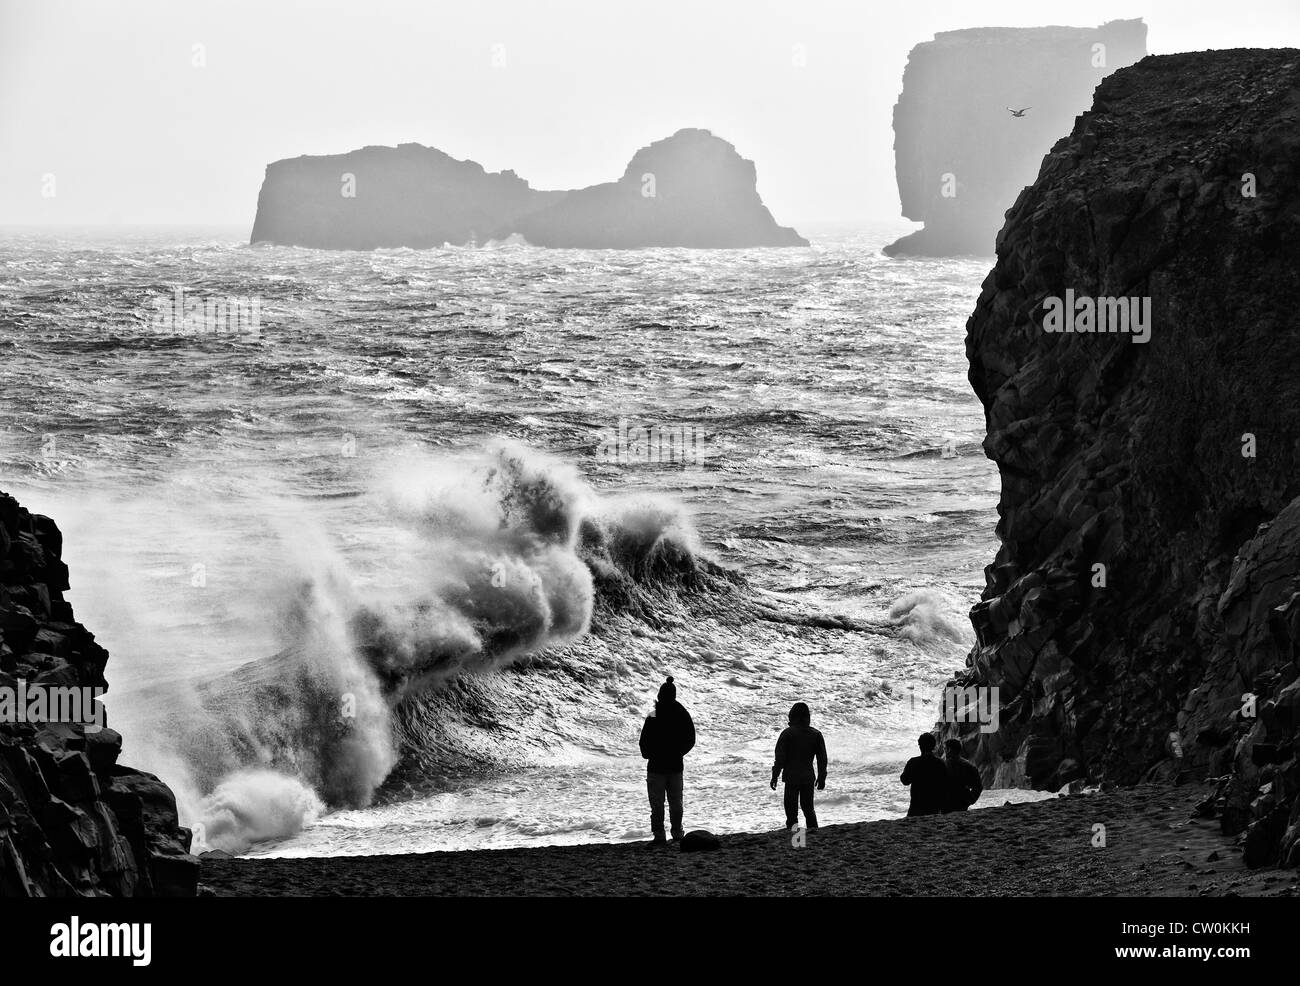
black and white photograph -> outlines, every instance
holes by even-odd
[[[873,968],[867,947],[963,976],[1006,976],[1018,958],[1088,971],[1203,967],[1220,980],[1287,957],[1300,868],[1300,12],[1295,0],[967,0],[0,0],[0,893],[6,900],[5,966],[59,974],[215,974],[330,972],[329,940],[502,957],[539,934],[571,962],[601,941],[674,976],[706,974],[690,953],[788,953]]]

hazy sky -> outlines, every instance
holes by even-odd
[[[1300,46],[1300,5],[1297,0],[1097,2],[1034,2],[811,0],[411,0],[0,0],[0,223],[218,223],[250,226],[265,165],[278,158],[414,140],[496,170],[512,168],[538,188],[567,188],[615,179],[637,148],[688,125],[711,129],[758,163],[759,190],[781,223],[897,217],[899,208],[893,174],[891,114],[909,49],[938,31],[975,26],[1096,25],[1109,19],[1144,16],[1152,53],[1250,46]],[[55,176],[54,197],[40,195],[47,173]],[[791,57],[797,44],[807,53],[803,68]]]

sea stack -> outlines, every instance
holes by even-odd
[[[619,180],[574,191],[538,191],[511,171],[488,173],[476,162],[456,160],[438,150],[416,144],[365,148],[345,154],[296,158],[268,165],[250,242],[332,249],[421,248],[479,243],[519,236],[534,246],[596,249],[668,247],[721,248],[806,246],[808,242],[792,229],[778,225],[757,193],[755,164],[739,155],[733,145],[702,129],[684,129],[637,152]]]
[[[344,154],[301,157],[274,162],[266,168],[250,242],[332,249],[363,250],[398,247],[423,248],[464,244],[562,197],[565,193],[536,191],[511,171],[491,173],[475,162],[457,160],[434,148],[412,143],[391,147],[372,146]]]
[[[1247,864],[1300,863],[1300,384],[1293,371],[1300,362],[1300,223],[1300,50],[1215,50],[1149,58],[1102,81],[1091,108],[1045,159],[1036,182],[1018,197],[997,240],[997,259],[967,325],[968,376],[987,413],[986,451],[1001,471],[1000,550],[986,572],[986,590],[971,614],[978,640],[958,685],[999,689],[1000,728],[948,723],[990,782],[1053,790],[1075,783],[1218,778],[1218,794],[1201,807],[1230,833],[1244,832]],[[1077,297],[1150,299],[1151,335],[1143,346],[1120,334],[1044,332],[1044,303],[1072,289]]]
[[[651,247],[731,248],[808,246],[808,241],[791,228],[779,226],[758,195],[755,163],[740,156],[733,145],[703,129],[684,129],[635,153],[620,180],[568,193],[560,202],[518,220],[510,229],[537,246],[580,248],[628,248]]]
[[[1133,64],[1146,54],[1146,24],[1137,19],[1111,21],[1099,27],[980,28],[942,32],[911,50],[893,117],[896,174],[903,215],[926,226],[886,247],[887,255],[993,255],[996,232],[1022,188],[1033,181],[1044,156],[1057,140],[1070,132],[1076,116],[1088,108],[1096,85],[1114,70]],[[1026,111],[1014,117],[1010,110]]]
[[[123,738],[111,729],[50,720],[48,703],[37,704],[37,695],[50,696],[53,689],[107,689],[103,673],[109,655],[74,617],[62,594],[69,588],[67,566],[61,561],[62,535],[53,520],[27,512],[12,497],[0,492],[0,687],[7,695],[5,722],[0,723],[0,896],[193,896],[197,890],[198,860],[188,853],[190,832],[178,826],[175,797],[157,777],[116,763]]]

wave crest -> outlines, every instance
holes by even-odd
[[[587,633],[598,613],[651,619],[679,593],[731,585],[738,578],[702,557],[690,519],[679,506],[653,498],[601,498],[570,465],[513,444],[501,444],[478,462],[432,461],[416,469],[408,464],[389,481],[380,500],[395,537],[392,571],[382,572],[383,587],[367,587],[328,540],[294,532],[299,558],[280,610],[285,650],[198,686],[197,701],[171,724],[184,761],[201,800],[199,818],[232,845],[266,838],[267,818],[285,819],[264,793],[271,784],[247,780],[251,769],[299,779],[329,807],[368,805],[408,747],[436,726],[426,720],[434,706],[406,710],[470,672],[492,669],[569,643]],[[237,809],[243,796],[251,799],[244,814]]]

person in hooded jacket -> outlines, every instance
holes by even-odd
[[[817,790],[825,790],[828,759],[824,737],[821,732],[811,726],[811,712],[806,703],[798,702],[793,705],[788,714],[788,727],[780,734],[776,747],[770,785],[776,791],[778,780],[783,777],[785,782],[784,801],[787,830],[797,826],[799,810],[802,806],[807,830],[814,830],[819,827],[814,807],[814,785]]]
[[[660,688],[654,710],[645,720],[641,731],[639,744],[642,757],[647,760],[647,789],[651,810],[651,825],[654,845],[666,844],[664,821],[664,800],[668,800],[672,840],[680,840],[683,836],[684,757],[693,747],[696,739],[694,724],[686,708],[676,700],[676,687],[670,675]]]

